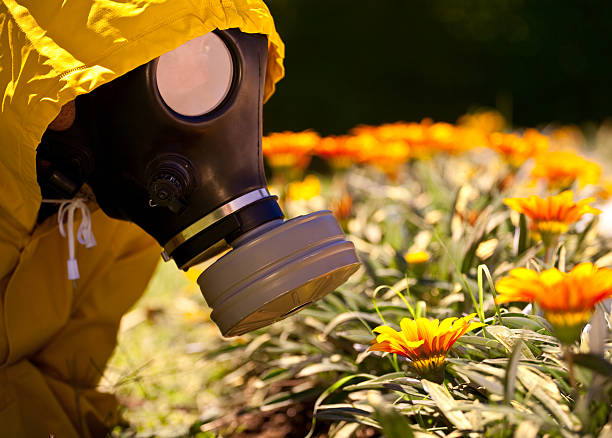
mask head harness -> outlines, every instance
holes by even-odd
[[[163,257],[185,270],[226,250],[234,248],[204,272],[198,281],[213,312],[212,317],[225,335],[237,335],[283,318],[333,290],[357,269],[358,263],[352,243],[346,241],[340,227],[328,211],[285,221],[277,200],[267,191],[261,150],[263,93],[267,58],[267,38],[233,29],[208,33],[76,99],[74,121],[68,129],[46,131],[38,148],[37,161],[38,178],[44,198],[72,198],[85,182],[90,186],[100,207],[111,217],[135,222],[164,246]],[[40,220],[49,215],[48,207],[41,207]]]

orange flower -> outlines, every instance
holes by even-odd
[[[263,138],[262,147],[263,153],[272,167],[296,167],[303,168],[309,164],[311,152],[321,139],[317,133],[310,131],[304,131],[302,132],[289,132],[273,133]]]
[[[471,314],[459,319],[455,317],[445,319],[441,322],[424,318],[418,318],[414,320],[403,318],[400,323],[401,331],[399,332],[386,325],[377,326],[373,331],[378,334],[369,349],[371,351],[380,351],[398,354],[410,359],[410,364],[416,373],[423,377],[438,381],[443,380],[443,374],[445,366],[445,360],[449,350],[459,337],[467,332],[485,325],[486,324],[470,322],[476,314]]]
[[[537,130],[529,129],[525,131],[522,137],[512,133],[494,133],[489,136],[489,147],[497,152],[503,157],[506,162],[515,167],[519,167],[527,160],[548,150],[549,146],[549,138],[541,134]]]
[[[553,327],[555,334],[560,341],[568,345],[578,339],[582,330],[594,311],[596,303],[612,295],[612,269],[604,268],[599,268],[590,263],[581,263],[573,268],[568,274],[553,268],[540,273],[524,268],[520,268],[510,271],[510,276],[500,279],[495,286],[498,293],[496,303],[504,303],[518,301],[536,302],[541,308],[545,317]]]
[[[349,218],[351,214],[353,205],[353,200],[352,196],[348,193],[344,193],[341,198],[333,201],[331,209],[333,214],[339,222],[346,222]]]
[[[424,158],[432,156],[437,152],[458,153],[480,144],[481,131],[441,122],[435,123],[428,119],[424,119],[421,123],[411,122],[399,122],[374,126],[358,126],[351,131],[356,137],[367,136],[375,138],[381,144],[372,151],[376,154],[384,154],[392,160],[401,160],[405,161],[409,158]],[[391,148],[395,151],[391,154],[384,152],[385,148]],[[372,161],[367,158],[363,161]]]
[[[382,139],[375,135],[375,131],[369,132],[369,129],[375,130],[377,128],[362,127],[362,132],[357,135],[347,137],[344,145],[345,149],[351,151],[357,162],[371,164],[375,165],[392,178],[396,176],[400,166],[408,160],[410,156],[409,146],[406,142],[399,140]]]
[[[605,180],[600,182],[600,183],[595,194],[596,197],[600,200],[605,200],[603,201],[610,199],[612,196],[612,180],[608,179]]]
[[[505,128],[506,124],[505,118],[498,111],[491,110],[487,111],[481,111],[471,114],[467,114],[460,117],[458,121],[458,124],[466,127],[479,130],[484,133],[491,133],[501,131]]]
[[[404,142],[408,144],[419,144],[425,142],[426,138],[426,125],[414,122],[397,122],[380,125],[381,126],[366,126],[364,125],[355,127],[351,132],[355,135],[361,135],[366,134],[374,136],[383,142]]]
[[[585,137],[580,128],[574,125],[566,125],[557,128],[550,133],[551,141],[552,145],[555,150],[579,150],[585,145]]]
[[[596,163],[588,160],[577,154],[567,151],[552,151],[537,156],[534,169],[532,171],[532,177],[536,179],[540,178],[545,179],[548,183],[549,188],[566,188],[573,184],[575,181],[579,181],[581,187],[590,184],[595,184],[599,181],[601,174],[601,167]]]
[[[534,195],[527,198],[508,198],[504,199],[504,203],[514,210],[527,216],[532,220],[532,229],[539,234],[546,244],[550,244],[553,239],[560,234],[568,230],[569,225],[579,220],[583,215],[588,213],[595,214],[601,213],[601,211],[588,205],[590,203],[594,201],[594,198],[589,198],[574,202],[572,192],[568,190],[563,192],[559,195],[542,198]]]
[[[474,132],[472,129],[465,129],[448,123],[438,122],[429,126],[427,130],[427,142],[424,146],[433,151],[439,151],[454,154],[462,152],[472,147],[479,146],[475,143]]]
[[[351,137],[347,135],[343,135],[341,136],[331,136],[325,137],[317,144],[313,150],[313,154],[330,161],[332,166],[340,169],[347,168],[357,160],[359,151],[355,149],[351,143],[347,140]]]

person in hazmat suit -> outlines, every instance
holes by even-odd
[[[77,99],[78,121],[78,96],[94,95],[100,87],[113,83],[131,71],[195,39],[225,29],[265,36],[267,55],[262,93],[265,99],[273,93],[275,84],[283,75],[284,47],[263,0],[131,0],[119,1],[3,0],[0,4],[0,86],[2,101],[0,117],[0,402],[0,435],[4,437],[102,437],[117,422],[115,397],[95,390],[114,347],[120,318],[141,295],[159,259],[159,244],[134,223],[112,219],[92,201],[65,202],[51,199],[44,205],[39,182],[43,174],[68,192],[74,189],[60,172],[43,173],[46,160],[37,159],[37,149],[45,132],[68,130],[75,119],[73,100]],[[161,178],[152,182],[159,203],[165,201],[168,191],[179,183]],[[113,112],[112,102],[106,102],[105,112]],[[115,129],[111,126],[102,126],[101,133]],[[182,209],[178,201],[167,208]],[[75,238],[89,248],[76,245]],[[82,220],[75,233],[80,215]]]

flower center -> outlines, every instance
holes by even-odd
[[[544,316],[553,327],[555,336],[564,344],[571,344],[577,340],[578,340],[584,327],[591,316],[593,311],[592,309],[584,309],[586,310],[566,311],[544,311]]]
[[[414,369],[421,374],[424,374],[433,370],[439,369],[440,367],[444,366],[446,355],[444,354],[438,354],[430,357],[414,359],[412,360],[411,364]]]
[[[536,221],[536,227],[539,232],[549,234],[562,234],[568,230],[568,225],[562,222],[558,221],[551,220],[551,221]]]

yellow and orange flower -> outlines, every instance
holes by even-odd
[[[504,199],[504,203],[514,210],[525,215],[531,219],[531,229],[539,235],[546,244],[551,243],[552,239],[568,230],[569,226],[577,221],[583,216],[588,213],[598,215],[601,211],[587,204],[594,202],[594,198],[589,198],[574,202],[572,192],[568,190],[558,195],[543,198],[533,195],[527,198],[508,198]]]
[[[522,137],[512,133],[503,133],[499,132],[493,133],[489,136],[489,147],[499,153],[503,158],[507,162],[512,166],[519,167],[527,160],[548,150],[550,142],[548,137],[533,129],[527,129]]]
[[[391,148],[395,151],[391,159],[405,161],[409,158],[427,158],[438,152],[453,154],[459,153],[483,143],[484,135],[482,131],[442,122],[435,123],[427,118],[420,122],[400,122],[385,124],[378,126],[358,126],[351,131],[355,138],[366,136],[376,139],[380,145],[371,151],[380,154],[387,148]],[[370,162],[367,156],[362,160]]]
[[[566,188],[572,185],[575,181],[579,182],[580,187],[590,184],[595,184],[599,181],[601,174],[601,168],[597,163],[590,161],[575,153],[568,151],[553,151],[541,154],[536,157],[535,166],[532,172],[533,179],[543,179],[547,181],[549,188]]]
[[[551,143],[555,150],[579,150],[584,147],[585,141],[584,135],[581,129],[574,125],[565,125],[556,129],[550,133]]]
[[[606,179],[600,182],[594,195],[600,200],[606,201],[612,198],[612,179]]]
[[[444,370],[446,362],[445,360],[449,350],[459,337],[467,332],[486,325],[482,323],[471,322],[476,314],[471,314],[461,318],[454,317],[445,319],[441,322],[424,318],[413,320],[404,317],[400,322],[401,331],[397,331],[386,325],[377,326],[373,331],[378,334],[369,349],[371,351],[379,351],[399,354],[411,360],[410,365],[416,373],[425,378],[437,381],[443,380]]]
[[[461,116],[458,120],[458,124],[472,129],[479,130],[484,133],[487,134],[504,130],[506,126],[506,120],[498,111],[492,110],[482,111]]]
[[[428,125],[414,122],[396,122],[394,123],[389,123],[378,126],[373,126],[361,125],[352,129],[351,133],[356,136],[365,135],[369,135],[373,136],[383,143],[396,142],[403,142],[409,145],[416,145],[426,142],[426,133]]]
[[[580,337],[580,333],[591,316],[597,303],[606,298],[612,296],[612,269],[606,268],[599,268],[590,263],[581,263],[573,268],[568,274],[554,268],[546,270],[541,273],[525,268],[520,268],[510,271],[510,275],[499,280],[496,284],[497,295],[496,303],[503,303],[519,301],[533,302],[539,305],[544,313],[544,317],[549,321],[558,339],[565,344],[571,344]]]
[[[346,135],[342,135],[340,136],[329,136],[322,138],[320,142],[316,145],[312,152],[316,155],[328,161],[334,167],[338,169],[343,169],[348,167],[358,160],[359,150],[356,149],[354,144],[348,140],[352,137]]]
[[[320,141],[320,136],[316,133],[312,131],[305,131],[301,132],[285,132],[273,133],[263,138],[262,147],[263,153],[271,166],[276,167],[285,167],[290,168],[294,167],[303,168],[309,164],[312,151]]]

